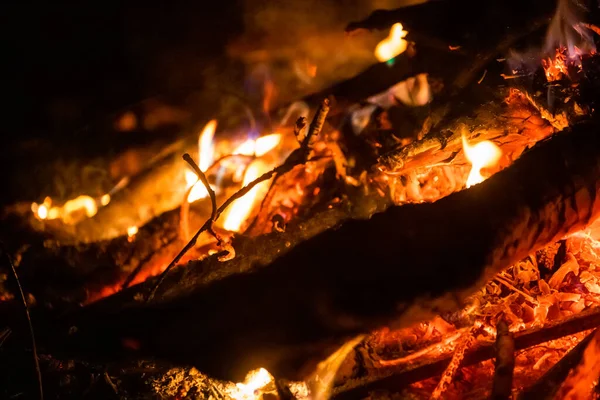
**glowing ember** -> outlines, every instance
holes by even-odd
[[[568,69],[566,51],[563,47],[563,49],[557,49],[555,57],[553,59],[549,57],[549,58],[542,60],[542,65],[545,71],[546,78],[550,82],[556,81],[561,79],[565,76],[568,76]]]
[[[136,226],[131,226],[127,228],[127,234],[130,239],[138,233],[138,227]]]
[[[274,133],[269,135],[263,136],[255,140],[249,139],[236,148],[233,154],[238,154],[243,155],[260,157],[264,155],[276,147],[280,143],[281,139],[281,134],[277,133]]]
[[[234,202],[230,207],[227,213],[223,227],[230,231],[239,232],[243,223],[249,215],[251,211],[259,192],[267,189],[269,183],[266,181],[257,185],[245,195]],[[255,160],[248,167],[244,175],[243,186],[247,185],[253,181],[261,175],[269,170],[269,168],[263,161]]]
[[[39,220],[49,220],[60,219],[67,224],[74,224],[80,220],[84,216],[88,218],[92,217],[98,212],[98,205],[95,199],[86,195],[82,195],[66,202],[62,207],[58,206],[52,206],[52,201],[50,197],[46,197],[42,204],[32,203],[31,210]],[[110,196],[104,194],[99,202],[103,205],[107,204],[110,200]]]
[[[405,51],[407,47],[408,43],[404,38],[409,32],[404,30],[401,23],[395,23],[390,30],[389,36],[380,42],[375,49],[375,57],[381,62],[389,61]]]
[[[111,199],[111,198],[110,194],[105,194],[100,198],[100,202],[102,206],[104,206],[108,205]]]
[[[210,167],[214,160],[214,144],[213,139],[217,124],[217,120],[211,120],[205,126],[199,136],[198,143],[198,165],[201,171],[205,172]],[[206,189],[192,170],[185,170],[186,189],[192,188],[187,198],[188,204],[208,196]]]
[[[231,398],[237,400],[249,400],[258,398],[257,391],[264,388],[272,382],[273,382],[273,378],[265,368],[261,368],[250,372],[249,372],[244,381],[244,383],[237,383],[230,393],[228,393]]]
[[[467,188],[484,181],[485,179],[481,174],[481,170],[487,167],[491,167],[497,164],[502,154],[501,149],[491,141],[483,141],[471,146],[467,141],[466,137],[463,133],[462,138],[462,143],[466,158],[471,163],[472,167],[466,183]]]

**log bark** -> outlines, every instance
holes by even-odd
[[[545,245],[587,225],[600,211],[597,192],[600,187],[600,139],[597,135],[598,123],[580,124],[542,143],[526,153],[510,167],[482,183],[433,203],[392,207],[368,220],[352,220],[304,241],[288,251],[275,235],[247,242],[246,247],[238,249],[236,258],[217,267],[215,257],[180,268],[168,277],[151,304],[131,302],[137,294],[145,294],[155,282],[149,281],[64,320],[68,327],[77,326],[77,333],[67,337],[60,347],[93,357],[133,355],[122,346],[122,339],[136,342],[134,356],[149,355],[194,365],[212,375],[236,381],[252,368],[263,366],[278,377],[297,378],[307,371],[301,367],[320,358],[349,337],[384,326],[401,327],[462,306],[464,299],[499,271]],[[265,252],[265,248],[272,248],[260,258],[246,259],[254,251]],[[46,343],[51,346],[66,331],[55,329],[57,335]],[[207,270],[220,280],[206,279]]]

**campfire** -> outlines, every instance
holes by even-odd
[[[244,116],[208,117],[183,139],[163,147],[134,172],[117,175],[110,189],[66,198],[45,195],[5,209],[4,217],[15,236],[3,238],[4,263],[0,283],[0,298],[6,327],[0,324],[0,349],[17,372],[35,361],[40,395],[60,398],[81,397],[257,399],[393,398],[444,399],[585,399],[597,397],[600,374],[600,210],[600,126],[596,115],[600,61],[595,47],[600,30],[594,23],[598,11],[573,1],[491,2],[490,8],[472,0],[431,2],[380,12],[348,25],[348,40],[363,35],[381,40],[373,45],[373,65],[355,77],[281,107],[270,109],[271,85],[255,108],[266,112],[266,119],[256,117],[248,105]],[[34,395],[30,379],[3,368],[4,396]],[[114,122],[124,130],[134,129],[137,119],[127,111]],[[473,7],[486,9],[476,21],[465,14]],[[432,13],[448,16],[443,24],[432,21]]]

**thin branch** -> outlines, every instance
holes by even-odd
[[[216,210],[216,197],[210,186],[206,177],[187,153],[183,157],[194,169],[207,188],[213,205],[213,211],[210,217],[201,227],[161,274],[146,300],[146,302],[150,302],[154,297],[158,288],[162,283],[169,272],[181,259],[184,255],[196,245],[199,235],[207,230],[212,229],[212,225],[229,205],[245,195],[257,185],[262,182],[269,180],[275,175],[281,175],[290,171],[297,165],[305,163],[310,153],[311,138],[319,135],[329,111],[329,100],[325,98],[317,111],[306,136],[303,140],[300,147],[290,154],[283,164],[270,171],[265,173],[239,190],[230,197]]]
[[[495,369],[491,397],[492,400],[509,400],[511,398],[515,359],[515,344],[513,335],[509,330],[508,324],[504,320],[500,320],[497,325],[497,333],[495,349],[496,351]]]
[[[32,350],[34,361],[35,368],[37,375],[38,386],[39,392],[39,396],[40,400],[44,399],[43,392],[42,379],[37,350],[33,326],[30,316],[29,309],[18,275],[15,268],[11,258],[3,242],[2,247],[9,265],[11,269],[17,285],[25,312],[28,324],[32,346]]]
[[[205,187],[209,195],[211,202],[212,208],[210,220],[211,222],[207,229],[220,243],[222,240],[220,236],[216,232],[213,228],[213,224],[217,217],[217,210],[216,195],[214,191],[210,185],[206,176],[188,153],[183,154],[183,158],[192,168],[198,177]]]
[[[216,195],[214,191],[210,185],[206,176],[188,153],[183,154],[183,158],[192,168],[205,187],[209,195],[211,201],[212,207],[211,219],[214,221],[216,214],[217,207],[216,200]]]

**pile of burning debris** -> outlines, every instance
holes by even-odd
[[[27,246],[12,239],[4,252],[9,265],[0,291],[7,327],[0,332],[0,347],[15,364],[28,364],[11,340],[21,329],[20,298],[32,314],[38,347],[32,351],[46,392],[70,397],[173,398],[412,398],[564,398],[592,398],[600,372],[600,276],[597,272],[600,247],[598,192],[600,183],[600,138],[596,137],[599,61],[594,44],[599,28],[583,19],[575,2],[560,0],[556,9],[536,0],[521,2],[522,16],[513,16],[513,2],[491,2],[488,20],[470,21],[463,12],[477,2],[464,0],[457,5],[434,2],[378,13],[347,28],[355,34],[390,27],[389,34],[374,50],[379,63],[358,76],[273,112],[268,125],[256,120],[250,111],[238,129],[220,130],[221,120],[209,120],[194,137],[167,146],[134,175],[123,175],[109,192],[59,201],[49,198],[6,210]],[[26,380],[5,366],[2,372],[5,395],[15,395]],[[449,16],[445,26],[432,27],[431,10]],[[532,52],[530,41],[545,35],[545,48]],[[136,122],[131,114],[124,114],[117,123],[125,128]],[[489,28],[489,38],[478,37],[482,26]],[[15,280],[23,290],[12,290]],[[501,21],[510,17],[511,28]]]

